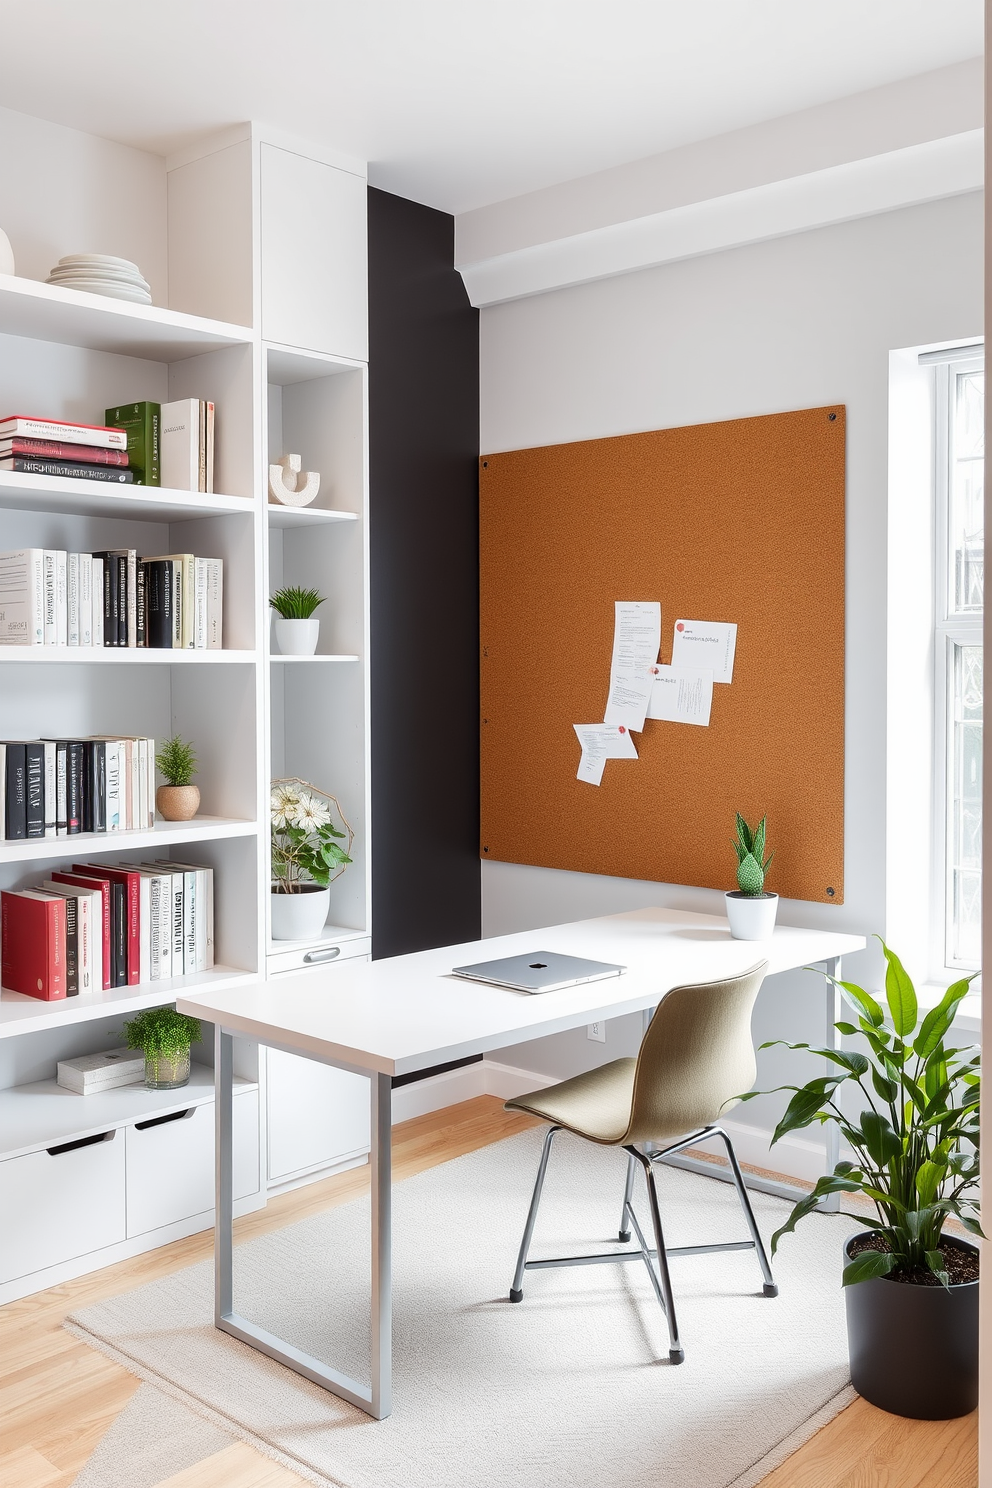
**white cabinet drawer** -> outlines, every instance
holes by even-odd
[[[343,961],[359,958],[367,960],[370,952],[370,940],[367,935],[355,939],[338,942],[313,943],[300,945],[290,950],[274,952],[267,957],[266,965],[268,977],[305,970],[326,968]]]
[[[194,1107],[177,1118],[173,1116],[128,1127],[125,1136],[127,1195],[127,1234],[130,1238],[213,1209],[214,1205],[214,1106],[212,1102]],[[233,1107],[234,1198],[240,1199],[259,1190],[258,1134],[258,1091],[248,1091],[234,1096]]]
[[[9,1281],[125,1240],[125,1134],[119,1130],[81,1145],[71,1143],[0,1162],[0,1280]]]
[[[369,1081],[362,1076],[270,1048],[267,1052],[268,1178],[272,1184],[367,1151],[370,1143]]]

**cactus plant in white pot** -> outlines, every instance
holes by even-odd
[[[736,815],[736,837],[733,843],[738,862],[737,873],[738,889],[725,894],[727,912],[732,938],[746,940],[765,940],[774,930],[779,895],[764,890],[765,876],[774,854],[765,855],[767,824],[765,815],[753,830],[738,811]]]

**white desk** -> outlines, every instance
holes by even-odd
[[[217,1187],[215,1245],[215,1325],[380,1419],[391,1411],[391,1079],[396,1076],[628,1013],[648,1014],[674,985],[733,977],[766,958],[771,974],[823,962],[836,977],[841,956],[864,948],[864,937],[779,927],[768,942],[735,942],[723,918],[657,909],[648,909],[361,964],[344,964],[319,972],[176,999],[179,1010],[215,1023],[215,1055]],[[234,1035],[366,1075],[371,1085],[372,1300],[371,1386],[355,1381],[237,1315],[232,1304],[233,1215],[231,1142]],[[541,949],[625,964],[624,976],[532,997],[450,976],[451,966]],[[825,1040],[832,1045],[838,1000],[828,983]]]

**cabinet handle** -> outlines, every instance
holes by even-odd
[[[115,1129],[103,1133],[92,1135],[88,1137],[73,1140],[56,1146],[46,1148],[47,1153],[51,1156],[55,1156],[113,1139],[116,1134]]]
[[[142,1131],[192,1116],[196,1108],[187,1108],[158,1117],[135,1123],[135,1130]]]
[[[316,964],[326,962],[332,960],[340,955],[340,947],[335,946],[323,949],[311,951],[305,954],[303,960],[305,964]]]

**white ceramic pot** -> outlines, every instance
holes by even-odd
[[[313,940],[319,936],[327,919],[330,902],[330,888],[321,888],[316,885],[304,885],[299,892],[287,893],[271,892],[271,932],[273,940]]]
[[[316,651],[320,623],[318,618],[300,619],[288,619],[277,616],[274,621],[275,638],[281,655],[313,655]]]
[[[732,891],[725,894],[727,912],[732,938],[757,942],[771,937],[775,924],[779,895],[767,892],[759,896],[745,895],[739,891]]]

